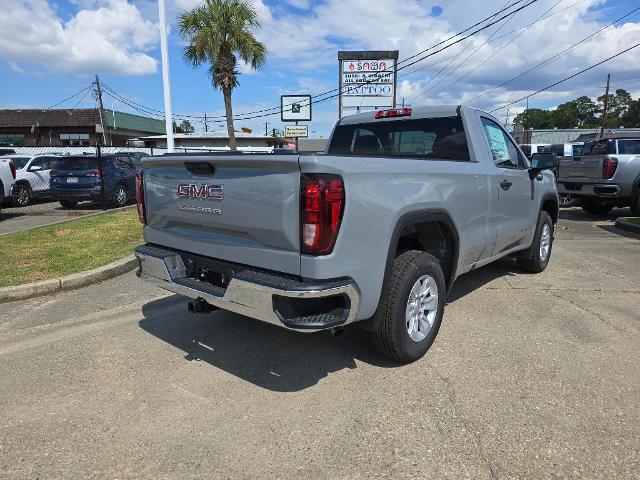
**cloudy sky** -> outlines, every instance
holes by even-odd
[[[136,103],[157,110],[163,110],[156,0],[0,0],[0,108],[37,108],[50,106],[88,86],[97,72],[108,87]],[[256,34],[267,46],[270,55],[266,66],[259,73],[244,70],[233,98],[236,115],[279,105],[280,94],[302,93],[317,94],[337,87],[337,50],[399,50],[402,60],[463,30],[509,4],[523,5],[528,2],[515,0],[321,0],[253,0],[264,27]],[[540,0],[471,38],[398,72],[398,95],[411,105],[460,103],[468,101],[487,110],[505,104],[640,42],[640,10],[620,21],[554,61],[481,97],[473,98],[509,80],[640,7],[638,0]],[[169,41],[174,113],[181,115],[223,115],[223,96],[212,89],[205,69],[192,70],[181,58],[183,45],[175,30],[176,14],[197,4],[199,0],[166,0],[171,31]],[[529,107],[551,107],[580,95],[601,96],[607,72],[611,72],[613,88],[626,88],[637,98],[640,94],[640,48],[529,100]],[[337,102],[333,100],[314,105],[314,120],[309,127],[314,136],[326,136],[337,116]],[[243,121],[237,124],[264,131],[265,126],[282,128],[278,115]],[[96,102],[89,91],[66,102],[59,107],[92,107]],[[105,94],[105,107],[132,112],[132,108]],[[524,101],[509,108],[510,118],[525,106]],[[214,121],[208,129],[219,129],[223,123]],[[203,124],[195,121],[196,129],[203,129]],[[500,111],[503,121],[507,109]]]

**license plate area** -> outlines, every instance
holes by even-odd
[[[564,183],[564,186],[566,190],[573,191],[580,191],[582,187],[582,185],[580,184],[568,183]]]
[[[195,255],[183,254],[181,255],[185,268],[187,277],[196,280],[224,289],[226,289],[235,272],[228,264],[211,259],[206,258]]]

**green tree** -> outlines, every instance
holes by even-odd
[[[597,124],[596,115],[598,108],[596,104],[587,96],[582,96],[574,100],[558,105],[556,112],[560,112],[556,115],[565,120],[563,125],[555,124],[559,128],[569,128],[578,127],[583,128],[595,126]]]
[[[209,73],[213,87],[223,92],[230,148],[236,151],[236,140],[233,122],[232,91],[239,84],[237,67],[238,59],[250,65],[252,69],[257,69],[264,65],[267,56],[265,45],[258,41],[253,34],[260,26],[256,9],[252,4],[243,0],[205,0],[202,4],[189,11],[181,13],[178,18],[178,28],[182,37],[187,43],[183,54],[186,61],[194,68],[205,64],[209,64]]]
[[[629,109],[633,100],[629,92],[624,89],[617,89],[614,94],[608,94],[608,111],[606,121],[606,126],[614,128],[622,124],[622,119]],[[604,110],[604,105],[605,95],[598,97],[598,105],[601,119]]]
[[[551,115],[549,111],[536,108],[531,108],[525,110],[514,117],[514,125],[521,125],[526,129],[532,128],[537,129],[549,128],[552,127],[551,122]]]
[[[174,120],[173,128],[175,133],[194,133],[195,129],[192,125],[188,120],[183,120],[178,126]]]
[[[625,127],[636,128],[640,127],[640,99],[636,99],[638,100],[633,100],[629,103],[629,107],[625,114],[622,117],[621,121],[621,125],[624,125]]]

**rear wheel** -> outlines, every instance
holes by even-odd
[[[524,252],[518,259],[518,264],[525,270],[534,273],[539,273],[545,270],[549,262],[552,248],[554,227],[553,222],[549,214],[545,211],[541,211],[539,215],[536,231],[533,242],[530,248]]]
[[[29,186],[24,184],[19,184],[14,187],[14,197],[13,202],[15,207],[26,207],[31,203],[32,199],[32,194],[31,190]]]
[[[433,255],[420,251],[413,250],[402,253],[394,260],[392,273],[383,287],[383,297],[375,317],[377,328],[371,335],[372,345],[378,352],[393,360],[405,363],[414,361],[424,356],[437,336],[444,310],[446,297],[446,287],[443,272],[437,259]]]
[[[72,209],[76,207],[78,202],[77,201],[69,200],[60,200],[60,203],[63,208],[68,209]]]
[[[594,198],[582,198],[581,201],[581,206],[583,210],[587,213],[591,215],[602,215],[607,213],[613,208],[613,204],[606,203]]]
[[[631,205],[632,214],[635,216],[640,216],[640,190],[637,191],[634,200]]]
[[[129,196],[126,187],[123,185],[117,185],[113,191],[109,196],[106,201],[106,205],[109,207],[113,207],[117,208],[126,206],[129,200]]]

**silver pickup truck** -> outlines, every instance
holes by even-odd
[[[640,138],[615,138],[586,143],[582,150],[581,155],[564,159],[559,162],[557,187],[560,195],[569,195],[573,198],[579,199],[582,207],[587,213],[595,215],[605,214],[614,207],[631,207],[634,215],[640,215]]]
[[[335,127],[324,155],[227,154],[170,154],[145,159],[137,183],[138,208],[147,244],[135,249],[140,262],[139,277],[191,299],[189,309],[200,313],[219,308],[298,331],[334,330],[355,324],[369,331],[376,350],[403,363],[421,358],[436,338],[449,292],[457,276],[508,255],[516,256],[524,269],[541,273],[549,262],[558,210],[558,198],[552,172],[552,155],[534,157],[531,164],[494,117],[470,107],[395,108],[343,117]]]

